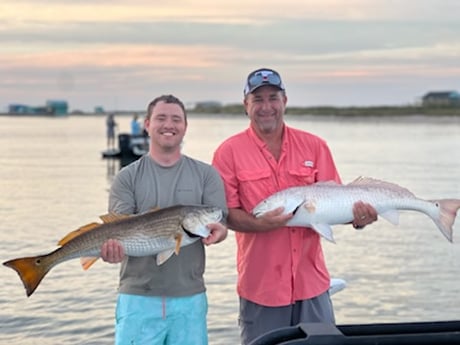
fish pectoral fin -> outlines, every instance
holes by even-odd
[[[320,235],[327,240],[333,243],[336,243],[334,238],[333,236],[333,232],[332,228],[329,224],[323,223],[320,223],[316,224],[312,224],[312,229],[313,229]]]
[[[81,257],[80,259],[82,268],[85,270],[87,270],[97,261],[99,257]]]
[[[130,217],[130,215],[121,214],[113,213],[107,213],[109,214],[102,215],[99,217],[103,222],[104,223],[110,223],[114,222]]]
[[[182,234],[179,234],[175,236],[176,245],[175,250],[176,255],[179,255],[181,243],[182,241]]]
[[[58,243],[59,246],[62,246],[71,240],[85,233],[101,226],[101,223],[98,223],[94,222],[83,226],[78,229],[71,232],[64,236]]]
[[[167,249],[169,250],[166,250],[157,254],[156,258],[156,262],[158,266],[162,265],[165,262],[175,253],[175,250],[171,249]]]
[[[399,212],[396,210],[389,210],[379,214],[381,217],[385,219],[389,222],[394,225],[398,225],[399,223]]]

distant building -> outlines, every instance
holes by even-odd
[[[47,100],[46,105],[38,106],[33,106],[22,104],[9,104],[8,109],[9,114],[20,114],[43,115],[53,115],[60,116],[68,114],[68,102],[61,100]]]
[[[438,92],[429,92],[422,97],[422,104],[425,106],[460,106],[460,93],[453,91],[442,91]]]
[[[94,108],[94,112],[97,114],[101,114],[105,113],[105,111],[103,107],[101,106],[97,106]]]
[[[67,101],[61,100],[47,100],[46,105],[47,112],[48,114],[59,115],[67,115],[68,113],[68,105]]]
[[[21,104],[9,104],[8,108],[8,112],[11,113],[17,113],[24,114],[31,113],[31,107],[27,105]]]

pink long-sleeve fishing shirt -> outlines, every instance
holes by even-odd
[[[240,208],[250,213],[256,204],[273,193],[288,187],[310,184],[319,181],[333,180],[340,183],[340,179],[331,154],[326,142],[313,134],[285,126],[283,136],[281,155],[278,162],[272,155],[263,141],[249,128],[231,137],[222,143],[215,152],[213,163],[224,179],[228,208]],[[238,281],[237,286],[238,295],[258,304],[266,306],[285,306],[300,300],[316,297],[329,289],[330,279],[323,254],[319,235],[311,229],[296,227],[285,227],[265,232],[239,232],[236,228]]]

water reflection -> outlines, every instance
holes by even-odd
[[[105,161],[106,159],[107,171],[107,181],[111,184],[113,180],[113,179],[120,169],[124,167],[137,160],[140,157],[112,157],[110,158],[104,158]]]

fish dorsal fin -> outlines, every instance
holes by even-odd
[[[80,259],[82,268],[85,270],[88,270],[98,259],[98,257],[81,257]]]
[[[336,186],[340,184],[333,180],[328,180],[326,181],[319,181],[315,183],[315,185],[320,186]]]
[[[101,223],[98,223],[94,222],[83,226],[78,229],[73,231],[69,233],[61,239],[58,243],[59,246],[63,246],[71,240],[85,233],[101,226]]]
[[[361,185],[363,186],[381,184],[390,184],[387,182],[383,181],[369,177],[362,176],[358,176],[356,179],[349,183],[349,185]]]
[[[380,180],[369,177],[360,176],[348,184],[350,186],[357,186],[379,188],[390,190],[397,192],[402,196],[406,196],[409,197],[414,198],[415,196],[411,191],[394,183],[389,182]]]
[[[156,206],[154,207],[153,207],[144,212],[143,213],[143,214],[148,213],[159,211],[161,208],[157,206]]]
[[[58,245],[62,246],[69,242],[71,240],[85,233],[101,226],[102,224],[100,223],[94,222],[83,226],[69,233],[61,239],[58,243]],[[118,214],[114,213],[110,213],[105,215],[100,216],[100,218],[103,222],[104,223],[109,223],[113,222],[129,217],[129,215]]]
[[[115,222],[131,216],[128,215],[112,213],[107,213],[109,214],[101,215],[99,218],[105,223],[110,223]]]

